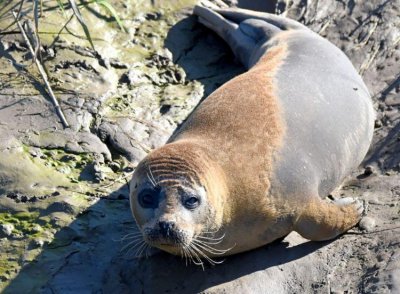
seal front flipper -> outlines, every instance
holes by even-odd
[[[297,232],[305,238],[314,241],[323,241],[332,239],[344,233],[348,230],[356,225],[360,221],[364,208],[361,202],[352,198],[344,198],[337,201],[330,203],[320,199],[313,200],[304,207],[302,211],[298,212],[297,220],[295,222],[295,231]]]
[[[253,59],[254,52],[259,48],[259,44],[264,43],[282,31],[276,26],[260,19],[245,19],[243,18],[239,21],[231,20],[224,17],[216,11],[200,6],[195,6],[193,13],[199,17],[199,22],[201,23],[215,32],[228,43],[235,55],[243,65],[244,65],[249,69],[255,62]]]

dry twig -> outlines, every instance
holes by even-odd
[[[66,128],[70,127],[59,104],[53,92],[49,82],[48,79],[47,75],[43,67],[38,58],[36,58],[35,52],[29,39],[25,32],[25,31],[19,20],[18,15],[15,11],[12,11],[13,15],[15,19],[23,37],[31,53],[39,71],[42,77],[53,104],[56,110],[57,114],[61,120],[62,124]]]

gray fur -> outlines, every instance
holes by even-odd
[[[275,165],[275,175],[272,189],[281,189],[276,193],[290,197],[296,197],[296,195],[310,195],[324,197],[343,181],[344,177],[354,168],[358,166],[364,157],[372,140],[373,126],[375,115],[367,88],[349,60],[341,50],[326,40],[297,22],[283,17],[240,9],[218,10],[214,11],[197,6],[194,11],[207,26],[219,34],[230,46],[237,57],[250,69],[271,47],[283,45],[287,46],[288,53],[275,76],[278,100],[281,104],[286,130],[283,147],[277,155]],[[293,31],[288,37],[283,39],[275,38],[284,31]]]

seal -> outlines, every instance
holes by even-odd
[[[375,115],[367,88],[344,53],[332,44],[296,21],[270,14],[238,9],[213,10],[196,5],[194,12],[200,22],[217,33],[228,43],[239,60],[247,67],[248,71],[225,83],[202,102],[164,146],[151,152],[137,167],[130,183],[130,197],[131,209],[145,243],[173,254],[186,256],[197,264],[203,264],[203,259],[216,264],[214,257],[233,254],[253,249],[282,238],[294,230],[307,239],[318,241],[332,239],[356,225],[363,210],[363,203],[350,197],[331,202],[326,196],[339,185],[349,173],[361,163],[371,143]]]

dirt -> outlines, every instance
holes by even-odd
[[[56,95],[72,128],[65,130],[56,114],[21,35],[13,22],[11,10],[18,8],[17,1],[0,1],[0,289],[5,293],[249,293],[400,293],[400,4],[397,0],[363,1],[348,0],[240,1],[225,1],[230,5],[279,13],[300,21],[335,44],[345,52],[362,76],[372,95],[377,116],[373,143],[365,160],[332,197],[352,196],[362,198],[368,206],[368,213],[357,228],[330,242],[310,242],[293,233],[280,242],[249,252],[226,258],[223,264],[203,269],[194,265],[186,265],[183,259],[155,251],[149,258],[136,258],[122,237],[135,230],[135,224],[129,210],[127,183],[137,162],[151,150],[163,144],[177,127],[201,100],[225,82],[244,71],[222,40],[198,23],[190,13],[195,1],[128,1],[110,1],[121,15],[127,32],[121,31],[112,17],[96,3],[80,7],[87,22],[98,54],[90,47],[77,20],[73,19],[61,30],[71,15],[71,9],[65,9],[65,16],[54,1],[45,1],[39,28],[42,45],[42,57]],[[23,5],[22,16],[26,19],[32,16],[32,2]]]

